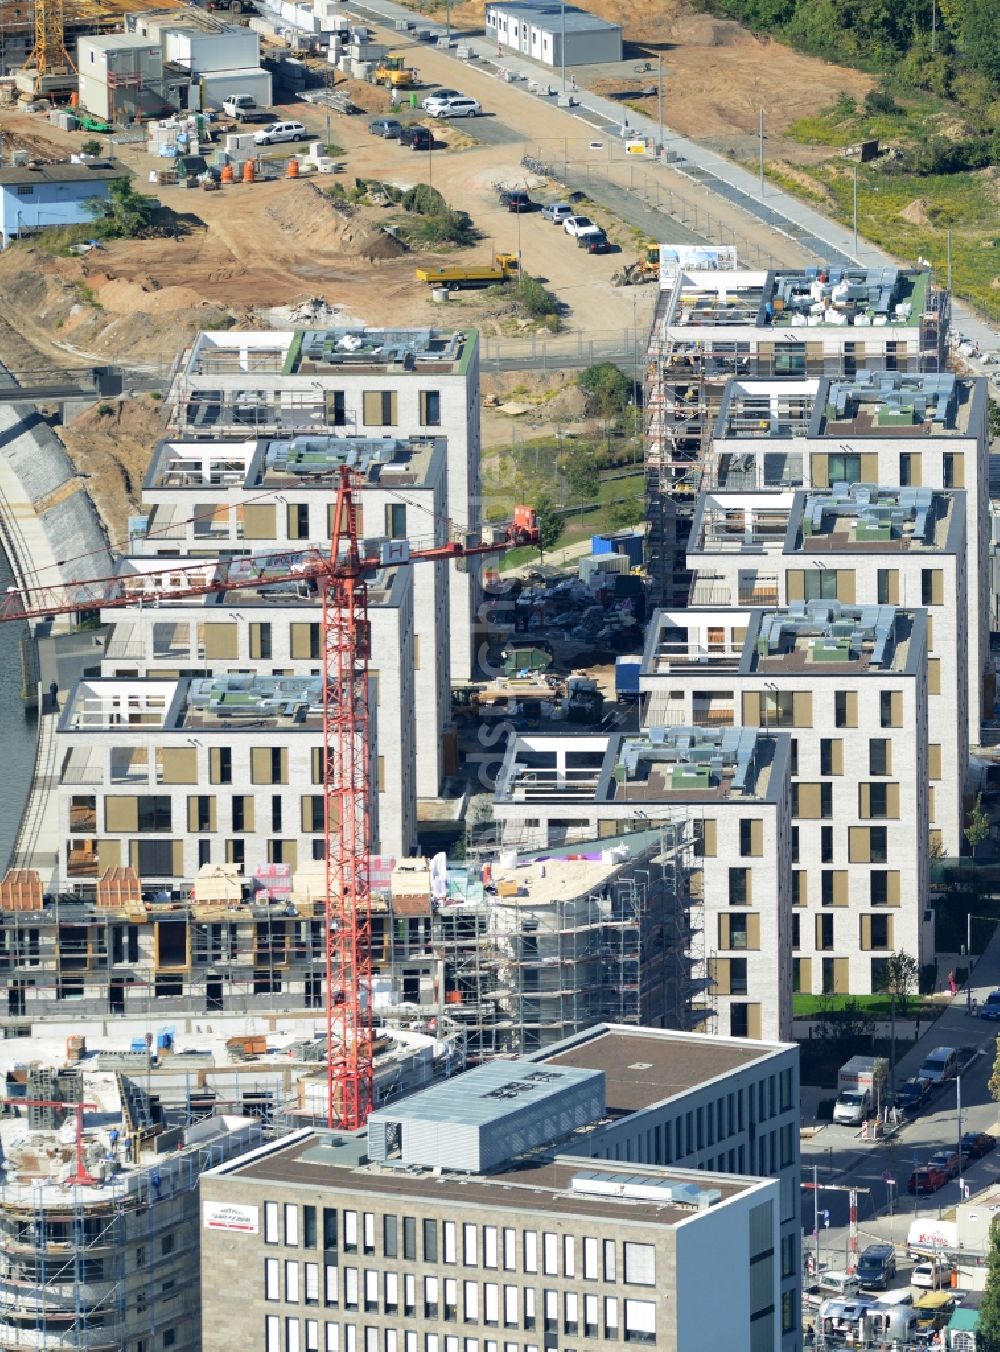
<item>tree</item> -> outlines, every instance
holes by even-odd
[[[588,412],[609,419],[617,419],[623,416],[631,394],[631,383],[622,371],[613,362],[601,362],[583,370],[577,381],[587,396]]]
[[[991,439],[1000,438],[1000,404],[991,399],[989,403],[989,434]]]
[[[600,487],[600,475],[597,467],[589,453],[584,448],[566,457],[563,471],[574,501],[581,504],[588,504],[596,500]]]
[[[554,502],[548,494],[543,493],[537,498],[535,506],[539,536],[539,552],[551,551],[563,534],[564,526],[563,518],[559,513]]]
[[[974,857],[977,847],[989,837],[990,829],[990,819],[982,806],[982,793],[976,796],[975,802],[969,813],[966,826],[963,832]]]
[[[991,1077],[988,1083],[988,1088],[991,1095],[994,1100],[1000,1102],[1000,1039],[997,1039],[996,1046],[996,1052],[993,1070]],[[998,1352],[1000,1352],[1000,1345],[998,1345]]]
[[[148,231],[152,221],[154,204],[150,198],[134,191],[128,177],[110,180],[108,198],[90,198],[86,204],[95,218],[95,235],[105,238],[136,238]]]
[[[900,950],[891,954],[886,960],[882,984],[882,989],[897,1000],[901,1013],[905,1013],[910,993],[917,989],[919,982],[919,967],[916,959],[904,951]]]
[[[990,1226],[989,1247],[987,1257],[987,1271],[983,1297],[980,1304],[978,1322],[975,1332],[975,1345],[978,1352],[1000,1352],[1000,1218],[994,1217]]]
[[[995,0],[965,0],[962,27],[964,55],[969,68],[984,75],[994,87],[1000,85],[1000,26],[998,26]]]

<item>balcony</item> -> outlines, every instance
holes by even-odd
[[[730,727],[735,725],[735,709],[731,697],[726,700],[712,699],[700,700],[696,697],[693,701],[692,712],[692,720],[695,725],[700,726]]]
[[[696,574],[689,593],[688,604],[693,607],[707,606],[725,608],[729,607],[732,603],[732,589],[729,583],[719,580],[700,579]]]
[[[739,593],[739,607],[776,607],[780,603],[776,581],[773,585],[765,585],[757,584],[750,588],[740,588]]]

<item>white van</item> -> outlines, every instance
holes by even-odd
[[[859,1283],[854,1276],[844,1271],[834,1270],[827,1270],[820,1275],[817,1284],[821,1296],[845,1300],[858,1298],[860,1293]]]

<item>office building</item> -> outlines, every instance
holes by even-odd
[[[503,847],[543,850],[629,830],[648,830],[663,821],[674,847],[673,875],[690,918],[686,951],[693,990],[693,1015],[706,1029],[754,1039],[787,1040],[791,1033],[791,832],[788,736],[745,727],[655,727],[640,735],[511,734],[493,805]]]
[[[930,838],[932,853],[956,857],[962,852],[969,737],[968,717],[969,625],[980,618],[966,602],[967,552],[965,546],[966,493],[922,488],[885,488],[856,484],[837,488],[773,492],[712,490],[702,493],[695,508],[687,554],[692,577],[690,604],[696,607],[785,606],[815,600],[834,600],[864,606],[896,604],[927,609]]]
[[[640,670],[644,724],[648,729],[708,721],[791,733],[793,991],[867,993],[881,988],[887,956],[903,949],[922,965],[934,949],[926,916],[928,877],[928,719],[927,616],[925,610],[815,600],[792,602],[784,609],[662,610],[653,617]],[[730,871],[730,903],[743,905],[745,868],[734,863]]]
[[[171,429],[177,440],[226,437],[241,440],[250,436],[356,435],[371,438],[442,437],[446,443],[447,520],[461,538],[479,539],[481,511],[478,336],[474,331],[334,329],[323,330],[202,332],[183,355],[167,401]],[[473,559],[460,568],[455,560],[449,566],[452,680],[468,680],[473,673],[481,596],[481,561]]]
[[[203,1225],[227,1208],[237,1208],[242,1224],[203,1230],[204,1338],[221,1352],[256,1341],[272,1352],[358,1348],[381,1352],[457,1352],[472,1340],[478,1349],[641,1341],[672,1350],[710,1343],[736,1349],[792,1349],[798,1320],[797,1137],[788,1135],[789,1161],[781,1173],[781,1145],[775,1147],[776,1178],[752,1179],[725,1168],[661,1167],[651,1158],[626,1163],[588,1157],[605,1119],[619,1114],[617,1086],[603,1068],[577,1067],[559,1059],[494,1063],[372,1114],[366,1134],[295,1133],[240,1161],[219,1165],[202,1182]],[[795,1049],[710,1042],[718,1079],[712,1101],[712,1131],[735,1142],[753,1120],[764,1143],[793,1115],[797,1074]],[[672,1121],[665,1097],[688,1105],[705,1130],[707,1110],[695,1107],[691,1068],[675,1057],[674,1084],[654,1107],[643,1080],[623,1119]],[[620,1052],[662,1054],[655,1036],[604,1028],[593,1033],[617,1039]],[[726,1269],[727,1301],[713,1299],[721,1257]],[[785,1232],[785,1204],[796,1227]]]
[[[486,6],[485,25],[487,38],[496,41],[498,46],[528,57],[552,69],[622,61],[622,28],[572,4],[558,7],[548,4],[527,3],[523,0],[499,0]]]

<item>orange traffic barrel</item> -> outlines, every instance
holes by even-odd
[[[243,182],[246,184],[254,182],[255,174],[254,161],[249,159],[244,162],[243,169]]]
[[[286,172],[286,176],[290,178],[295,178],[299,176],[299,161],[294,157],[289,160]]]
[[[221,182],[226,183],[232,183],[234,179],[234,174],[232,165],[228,163],[222,167],[220,175]]]

